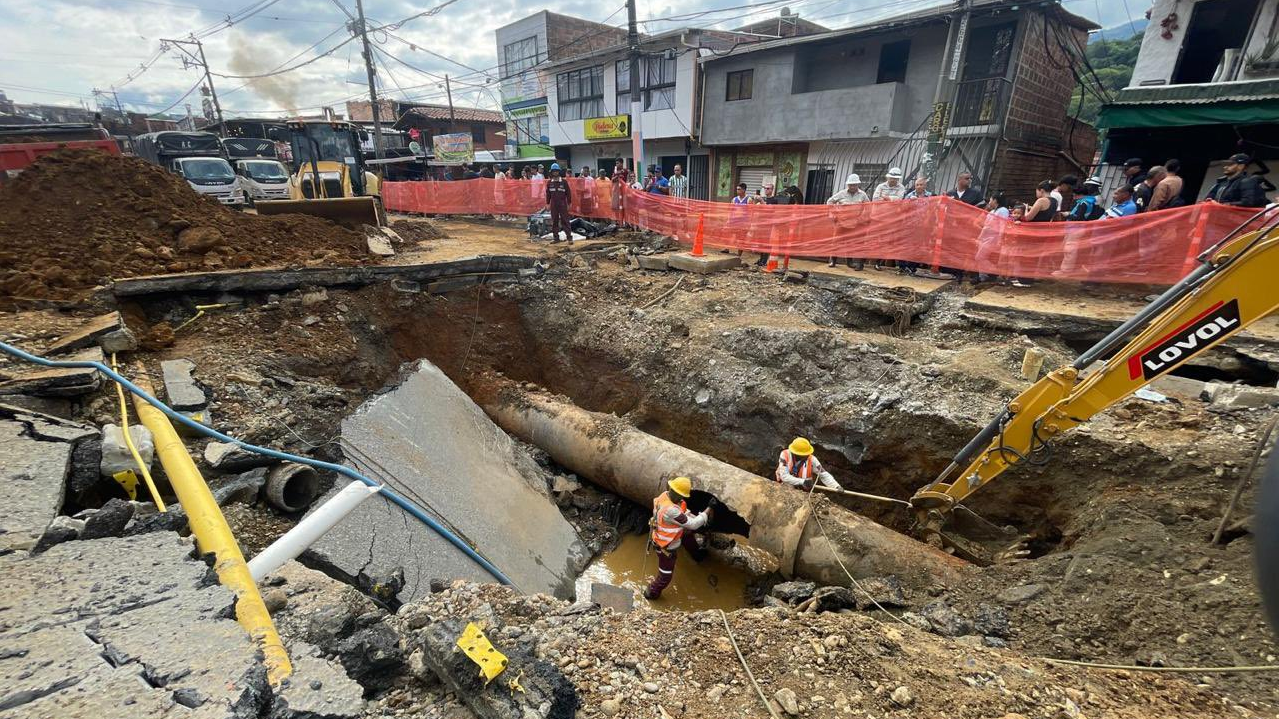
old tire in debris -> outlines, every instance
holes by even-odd
[[[286,512],[293,513],[305,510],[321,494],[321,483],[319,474],[311,467],[294,463],[284,463],[272,469],[268,475],[266,485],[266,495],[269,502],[275,507]]]

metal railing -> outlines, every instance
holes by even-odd
[[[951,120],[949,124],[951,128],[1001,124],[1011,88],[1011,82],[1002,76],[982,79],[962,81],[957,84],[954,106]]]

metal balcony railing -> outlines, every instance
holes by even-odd
[[[982,79],[963,81],[957,84],[956,97],[950,127],[963,127],[1001,124],[1012,83],[1002,76]]]

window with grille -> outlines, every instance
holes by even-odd
[[[644,111],[673,109],[675,104],[677,57],[649,57],[641,60],[641,93],[642,103]],[[617,91],[616,105],[618,113],[626,112],[631,104],[629,60],[617,61],[615,68]]]
[[[538,49],[537,36],[533,36],[503,46],[502,69],[502,78],[510,77],[532,68],[538,63]]]
[[[604,116],[602,67],[598,66],[557,74],[558,120],[562,122]]]
[[[744,100],[752,98],[753,84],[753,69],[737,71],[727,73],[727,80],[726,101]]]

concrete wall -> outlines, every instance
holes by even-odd
[[[686,138],[692,136],[695,123],[696,52],[685,52],[676,59],[675,108],[642,112],[637,124],[645,138]],[[558,67],[547,73],[547,99],[551,116],[550,127],[550,143],[556,147],[586,143],[583,120],[559,121],[556,75],[562,72],[593,66],[603,66],[604,100],[605,114],[630,114],[631,106],[617,107],[615,62],[625,58],[625,52],[593,59],[589,62]]]
[[[877,36],[782,47],[716,60],[705,64],[706,104],[702,137],[705,144],[745,144],[792,140],[884,137],[890,132],[909,133],[916,129],[931,110],[945,45],[946,25],[940,24]],[[875,84],[882,44],[908,38],[912,39],[905,83]],[[727,72],[754,69],[752,99],[731,101],[725,100]]]
[[[1156,0],[1150,12],[1151,20],[1145,31],[1140,51],[1129,87],[1170,84],[1180,55],[1195,5],[1203,0]],[[1250,32],[1244,51],[1244,57],[1260,53],[1262,48],[1275,30],[1275,19],[1279,9],[1279,0],[1263,0],[1255,23]],[[1243,71],[1238,79],[1244,80],[1259,79],[1279,76],[1279,70],[1264,70],[1255,72]],[[1174,11],[1178,16],[1177,29],[1171,31],[1171,38],[1161,37],[1165,29],[1160,23]]]

